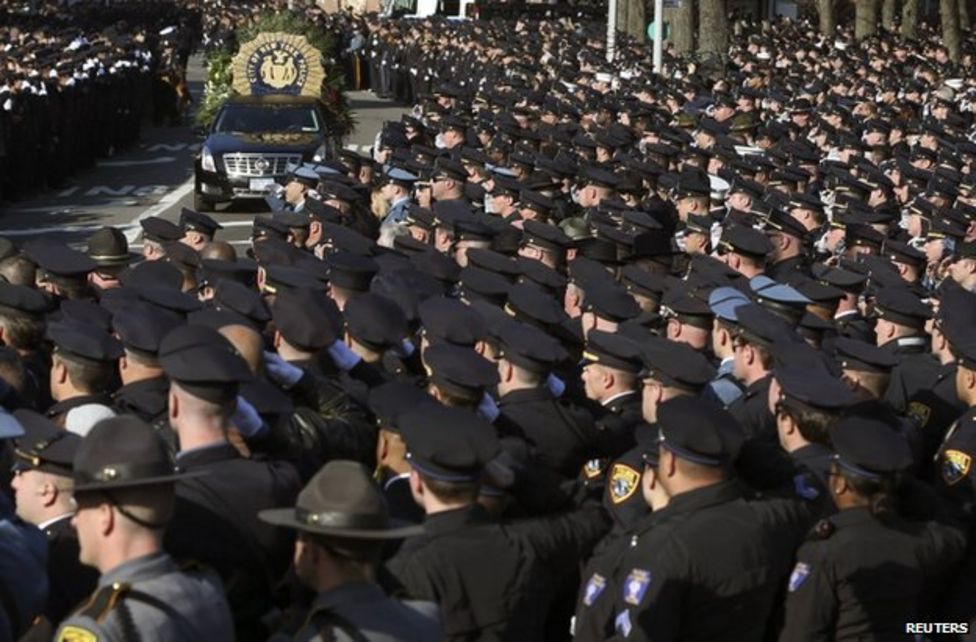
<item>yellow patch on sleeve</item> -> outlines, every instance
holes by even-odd
[[[910,402],[906,415],[918,425],[918,426],[922,428],[926,427],[931,415],[931,408],[924,404],[919,402]]]
[[[629,499],[640,486],[641,474],[626,464],[619,463],[615,463],[611,469],[609,477],[608,491],[613,504],[619,504]]]
[[[964,452],[950,449],[944,452],[942,464],[942,473],[943,479],[947,485],[954,485],[966,477],[970,472],[972,460],[971,456]]]
[[[99,638],[96,634],[86,629],[76,626],[66,626],[61,629],[59,637],[57,638],[57,642],[97,642]]]

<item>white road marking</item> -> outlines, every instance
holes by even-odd
[[[175,205],[184,197],[194,190],[194,177],[190,176],[184,183],[165,195],[154,205],[135,217],[126,226],[119,228],[124,231],[127,240],[130,245],[141,235],[141,227],[138,223],[147,218],[160,215]]]
[[[21,228],[5,230],[0,229],[0,236],[12,236],[10,237],[55,233],[66,233],[93,232],[106,225],[104,224],[88,224],[86,225],[75,225],[51,226],[32,228]]]
[[[129,167],[144,166],[170,163],[176,161],[176,157],[170,156],[160,156],[162,157],[142,160],[128,160],[102,161],[97,163],[97,167],[114,167],[118,168],[125,167]]]

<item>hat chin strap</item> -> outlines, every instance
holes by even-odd
[[[160,522],[151,522],[137,517],[128,510],[108,491],[101,491],[109,501],[109,503],[123,515],[140,526],[155,531],[164,529],[169,520],[167,519]]]

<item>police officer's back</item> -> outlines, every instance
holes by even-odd
[[[287,542],[281,533],[257,519],[257,511],[291,504],[299,488],[298,472],[289,464],[243,457],[227,438],[239,384],[249,379],[251,374],[245,361],[218,331],[202,326],[186,325],[173,330],[161,343],[159,353],[160,363],[174,383],[170,396],[169,417],[181,444],[177,460],[183,470],[207,474],[178,482],[176,489],[177,501],[172,525],[167,534],[167,547],[177,559],[192,560],[212,566],[224,579],[238,628],[238,639],[253,639],[260,636],[260,618],[270,606],[270,596],[274,583],[285,570],[288,558]]]
[[[836,640],[899,639],[904,635],[904,623],[918,620],[918,605],[927,581],[937,585],[947,568],[961,556],[966,541],[961,530],[937,524],[913,525],[897,520],[893,507],[894,476],[911,465],[910,447],[896,430],[877,418],[854,414],[839,421],[830,431],[836,453],[828,481],[830,492],[840,512],[818,523],[797,553],[797,561],[789,580],[785,624],[780,640],[832,639]]]
[[[547,592],[536,556],[529,543],[492,521],[486,510],[476,503],[483,468],[499,452],[499,445],[490,425],[465,411],[428,404],[400,417],[399,426],[408,448],[412,490],[425,509],[424,534],[407,540],[387,565],[387,570],[409,597],[435,601],[440,604],[445,636],[447,640],[481,640],[540,639],[545,621]]]
[[[786,575],[791,559],[788,532],[782,531],[769,513],[747,501],[743,485],[730,476],[730,463],[741,444],[742,435],[730,415],[709,403],[686,396],[663,403],[658,410],[658,425],[661,431],[657,479],[669,497],[668,504],[635,527],[630,547],[622,554],[613,578],[607,578],[604,587],[613,601],[612,618],[604,635],[615,633],[626,639],[761,640],[774,605],[778,581]]]
[[[82,640],[145,640],[230,641],[235,638],[230,613],[218,579],[206,572],[183,572],[162,548],[162,535],[173,509],[175,482],[180,478],[164,443],[147,424],[134,417],[116,417],[98,423],[79,445],[73,472],[77,511],[74,520],[81,545],[80,561],[99,570],[101,574],[95,593],[61,624],[54,639],[61,641]]]

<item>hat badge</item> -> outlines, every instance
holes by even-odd
[[[95,478],[101,481],[116,481],[119,477],[119,473],[118,469],[112,466],[106,466],[101,469],[97,475],[95,475]]]

